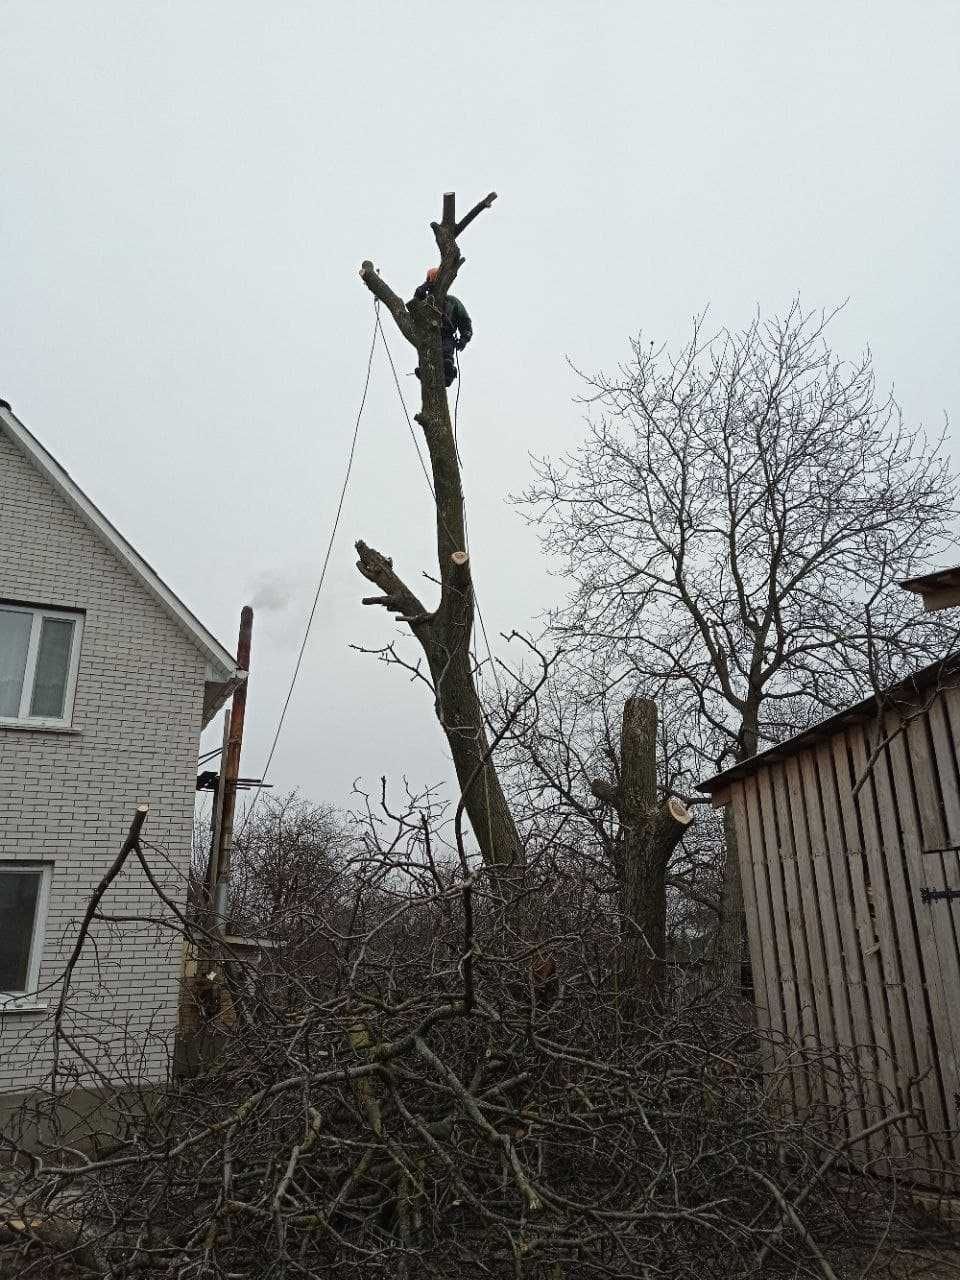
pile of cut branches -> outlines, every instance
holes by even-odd
[[[439,860],[428,824],[405,817],[403,839],[355,844],[331,857],[315,902],[300,905],[296,947],[282,946],[283,920],[268,962],[238,970],[204,1033],[216,1047],[204,1068],[146,1101],[132,1079],[113,1095],[126,1123],[111,1125],[112,1139],[78,1150],[50,1141],[9,1175],[0,1256],[12,1275],[110,1277],[420,1277],[676,1277],[834,1274],[828,1259],[836,1244],[870,1243],[890,1228],[893,1166],[885,1166],[886,1181],[848,1173],[843,1158],[855,1136],[843,1129],[843,1089],[860,1087],[844,1063],[822,1057],[832,1085],[802,1123],[782,1107],[786,1069],[763,1070],[767,1054],[748,1017],[689,976],[673,973],[664,1005],[627,1019],[617,990],[616,923],[603,894],[571,859],[529,865],[523,889],[506,901],[501,884]],[[874,1118],[879,1136],[898,1122],[892,1114]]]

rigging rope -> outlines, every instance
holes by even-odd
[[[429,490],[436,506],[436,494],[405,401],[393,357],[380,318],[380,302],[374,299],[374,324],[361,399],[355,422],[344,476],[318,582],[293,671],[264,767],[236,838],[242,837],[266,782],[298,678],[324,583],[341,517],[355,456],[360,424],[367,401],[374,353],[379,335],[387,357],[402,410]],[[502,695],[500,678],[492,652],[474,583],[473,596],[490,666],[498,691]],[[453,432],[458,466],[460,458],[457,440],[460,391],[460,366],[457,352],[458,385],[455,398]],[[464,510],[464,523],[466,536],[466,514]]]
[[[237,838],[243,834],[265,784],[274,756],[300,670],[325,579],[342,513],[347,489],[352,472],[360,424],[367,400],[378,331],[382,332],[379,313],[380,305],[379,300],[374,300],[374,325],[360,404],[356,418],[343,481],[340,491],[334,519],[327,545],[318,582],[294,668],[267,758],[250,804],[247,808]]]
[[[432,481],[421,451],[418,439],[405,402],[392,354],[380,321],[378,313],[377,320],[377,329],[381,338],[390,366],[394,382],[407,425],[429,490],[436,505],[436,496]]]

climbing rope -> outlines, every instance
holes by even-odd
[[[434,488],[405,401],[394,361],[386,335],[378,319],[379,332],[390,366],[399,401],[431,496],[442,520]],[[503,697],[503,688],[500,675],[492,651],[475,583],[473,581],[473,593],[477,616],[487,655],[487,661],[492,672],[499,696]],[[454,405],[453,430],[457,461],[462,475],[462,465],[458,444],[458,418],[462,373],[459,361],[459,351],[455,350],[455,358],[457,370],[457,386]],[[469,555],[469,537],[467,516],[465,508],[463,514],[466,549]]]
[[[481,607],[474,582],[473,588],[474,600],[477,616],[487,653],[487,660],[492,672],[499,696],[503,698],[503,690],[497,664],[493,656]],[[454,439],[458,465],[462,473],[462,462],[459,451],[458,442],[458,415],[460,395],[462,380],[462,373],[459,361],[459,351],[455,349],[455,356],[457,371],[457,388],[454,409]],[[467,513],[464,506],[464,526],[466,546],[469,555],[469,535]]]

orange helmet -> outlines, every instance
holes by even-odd
[[[437,281],[439,273],[439,268],[434,266],[429,268],[426,273],[426,282],[431,284]]]

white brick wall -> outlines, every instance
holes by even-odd
[[[154,873],[175,900],[182,904],[190,853],[197,754],[206,660],[181,631],[14,446],[0,433],[0,598],[84,609],[85,615],[72,733],[0,728],[0,860],[41,859],[52,863],[52,883],[40,981],[51,1012],[59,995],[57,980],[90,895],[117,852],[139,801],[150,805],[143,838],[156,848],[147,854]],[[69,1025],[100,1068],[117,1078],[162,1079],[166,1072],[176,1017],[181,950],[177,935],[156,926],[98,923],[76,970],[71,988]],[[50,1015],[0,1013],[0,1091],[42,1084],[50,1067]],[[105,898],[101,910],[107,915],[168,916],[133,859]]]

